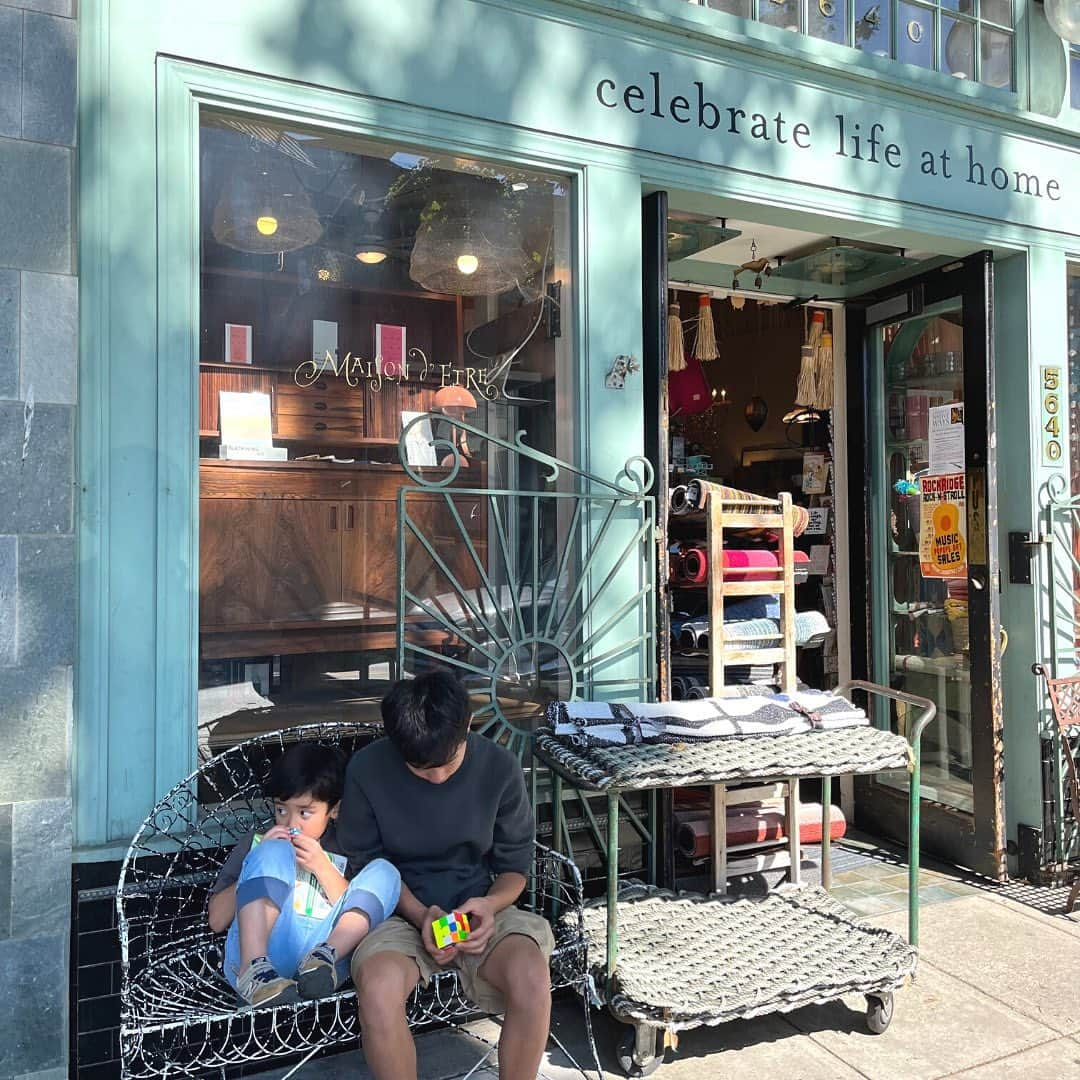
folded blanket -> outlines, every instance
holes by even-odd
[[[779,619],[758,618],[736,622],[724,620],[724,646],[737,646],[743,649],[760,649],[780,646]],[[796,612],[795,621],[795,637],[797,647],[804,647],[812,642],[818,643],[831,629],[824,615],[817,611]],[[702,616],[684,622],[680,627],[680,643],[685,644],[681,635],[687,635],[687,639],[693,638],[686,647],[692,647],[697,643],[702,649],[708,644],[699,642],[701,635],[710,633],[711,626],[708,616]]]
[[[582,747],[630,745],[641,743],[682,743],[736,736],[793,734],[817,729],[826,730],[867,725],[869,721],[864,711],[843,698],[819,691],[802,691],[792,694],[764,694],[734,698],[713,698],[657,703],[550,702],[547,711],[547,721],[557,736]]]

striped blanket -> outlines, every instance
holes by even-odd
[[[829,693],[808,690],[790,694],[766,694],[733,698],[715,698],[657,703],[550,702],[546,720],[556,736],[582,747],[632,745],[642,743],[681,743],[737,736],[782,735],[866,725],[870,722],[864,711],[845,699]]]

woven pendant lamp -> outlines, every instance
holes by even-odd
[[[213,237],[223,245],[251,254],[272,254],[299,250],[317,242],[323,236],[323,228],[306,192],[280,161],[261,155],[252,167],[235,171],[227,177],[214,210],[211,228]]]

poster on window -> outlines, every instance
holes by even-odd
[[[968,554],[966,518],[966,478],[964,472],[923,476],[919,482],[921,499],[920,516],[920,555],[921,573],[924,578],[966,578]]]

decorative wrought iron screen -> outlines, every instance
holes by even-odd
[[[1045,509],[1049,559],[1048,575],[1049,631],[1050,673],[1057,678],[1080,673],[1080,495],[1071,494],[1064,475],[1056,474],[1046,486]],[[1052,835],[1046,836],[1047,854],[1053,862],[1059,863],[1080,857],[1080,834],[1075,826],[1075,817],[1068,812],[1067,773],[1064,754],[1080,755],[1080,725],[1069,729],[1052,722],[1042,736],[1050,745],[1050,754],[1044,754],[1052,771],[1050,795],[1053,801],[1054,817]]]
[[[632,458],[614,480],[601,479],[524,445],[521,435],[509,443],[457,419],[454,423],[472,446],[501,456],[503,476],[539,476],[539,482],[514,489],[467,485],[477,467],[462,459],[460,438],[437,444],[438,458],[450,467],[423,474],[409,464],[406,448],[413,427],[431,418],[418,417],[401,433],[401,460],[414,484],[401,488],[398,498],[398,663],[403,676],[443,664],[458,674],[471,692],[478,728],[524,756],[530,735],[551,699],[638,700],[653,696],[655,679],[655,582],[653,473],[646,459]]]

